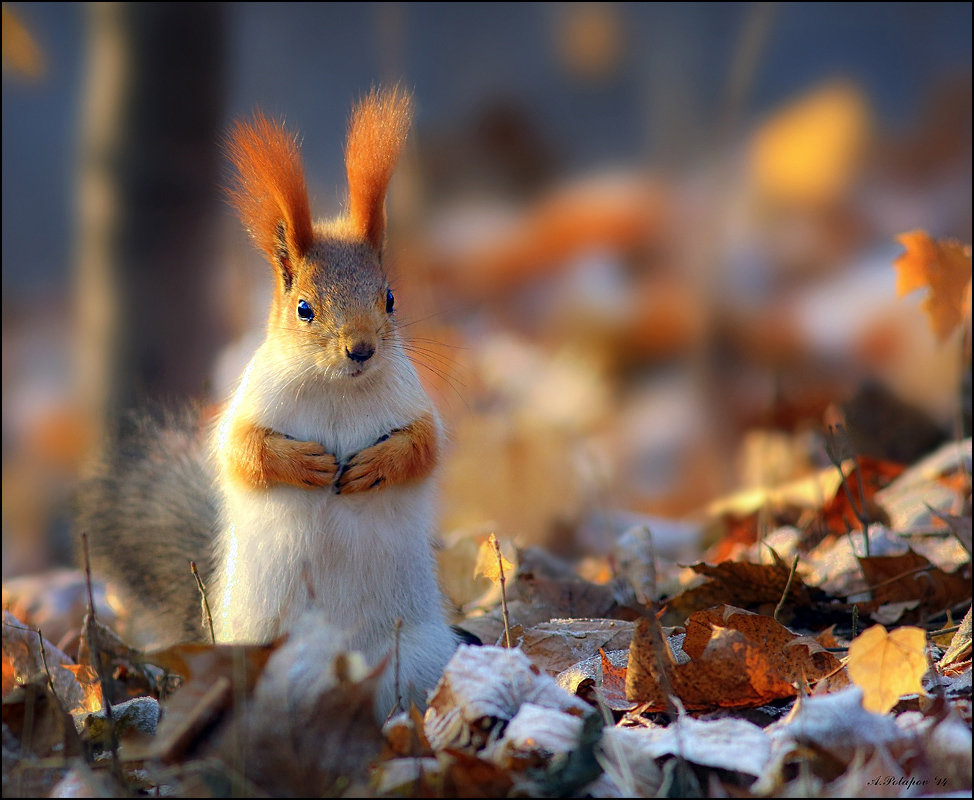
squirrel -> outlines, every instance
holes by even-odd
[[[257,112],[252,121],[235,123],[226,147],[237,177],[228,194],[246,229],[273,269],[275,284],[265,336],[207,437],[190,415],[157,422],[138,421],[82,487],[77,524],[89,537],[92,565],[126,587],[146,621],[155,616],[156,646],[182,640],[205,640],[190,560],[197,560],[203,574],[217,643],[267,643],[283,633],[309,608],[345,633],[347,645],[375,666],[397,650],[398,664],[387,666],[379,680],[375,708],[380,720],[400,701],[422,706],[459,641],[446,621],[433,555],[435,475],[442,434],[440,419],[403,347],[397,328],[394,296],[382,264],[385,225],[385,195],[410,125],[412,96],[397,87],[371,91],[352,112],[345,151],[348,191],[347,213],[333,220],[312,222],[298,143],[282,125]]]

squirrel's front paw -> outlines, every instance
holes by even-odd
[[[389,451],[381,446],[385,439],[380,442],[355,454],[339,471],[334,486],[335,494],[349,494],[362,492],[380,488],[387,483]]]
[[[328,487],[334,483],[339,467],[337,460],[319,443],[292,439],[280,434],[267,436],[265,443],[264,465],[267,483],[284,483],[309,488]]]

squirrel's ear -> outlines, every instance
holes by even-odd
[[[258,111],[251,123],[236,122],[228,138],[227,151],[236,171],[236,181],[228,190],[230,202],[235,206],[245,227],[259,248],[263,250],[280,274],[286,292],[291,288],[295,263],[305,255],[312,242],[312,223],[297,139],[285,130],[283,124],[270,120]]]
[[[349,188],[349,200],[348,217],[355,232],[377,250],[381,249],[385,227],[385,194],[408,133],[412,111],[412,100],[408,92],[397,86],[391,89],[373,90],[353,111],[348,134],[345,157]]]

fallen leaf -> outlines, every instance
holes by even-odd
[[[926,614],[938,613],[969,599],[971,595],[970,561],[962,565],[953,573],[948,573],[933,565],[927,558],[909,549],[902,555],[859,557],[858,561],[863,575],[870,589],[873,609],[888,604],[921,601],[913,614],[917,620]]]
[[[78,665],[63,664],[58,667],[72,673],[83,692],[83,701],[75,707],[68,709],[69,713],[92,713],[101,710],[104,705],[101,685],[99,677],[93,668],[88,664]]]
[[[600,649],[600,653],[602,669],[601,694],[602,698],[608,707],[613,710],[628,710],[635,706],[627,697],[626,690],[627,670],[625,666],[617,666],[612,663],[604,650]]]
[[[626,674],[629,652],[628,646],[625,650],[600,651],[598,655],[589,658],[577,663],[555,677],[558,685],[596,707],[603,703],[612,711],[630,711],[639,705],[627,699],[625,692]]]
[[[73,756],[80,756],[84,751],[71,716],[65,712],[60,701],[52,694],[45,678],[38,675],[21,686],[17,686],[3,701],[2,718],[4,735],[3,772],[3,796],[38,797],[48,796],[51,789],[63,776]],[[14,755],[18,756],[18,765],[14,770],[10,767]]]
[[[424,722],[425,733],[434,750],[449,748],[477,752],[485,747],[495,728],[504,726],[525,702],[581,716],[588,712],[589,706],[560,687],[553,678],[543,673],[520,650],[497,647],[461,645],[446,666],[442,677],[430,698]]]
[[[790,566],[782,563],[766,564],[727,561],[716,565],[701,563],[690,566],[693,571],[711,578],[708,582],[682,592],[668,602],[666,620],[671,623],[681,620],[693,612],[724,603],[744,608],[772,611],[781,599],[791,572]],[[814,597],[819,598],[824,594],[812,587],[806,586],[799,575],[795,573],[785,602],[789,606],[810,606]]]
[[[537,614],[545,619],[560,618],[582,618],[595,619],[602,618],[633,619],[639,615],[638,611],[622,604],[612,586],[592,583],[572,574],[550,574],[522,556],[514,583],[513,593],[532,608]],[[512,610],[513,617],[513,603],[508,603]]]
[[[823,678],[839,668],[840,662],[812,639],[792,633],[771,618],[728,606],[722,606],[693,614],[686,622],[687,634],[682,647],[690,661],[679,665],[669,645],[660,658],[653,648],[649,619],[638,620],[631,647],[627,676],[627,698],[648,704],[648,710],[661,711],[667,708],[665,684],[669,682],[675,695],[688,710],[724,707],[754,707],[797,694],[797,686]]]
[[[916,230],[896,236],[898,242],[906,248],[906,252],[895,260],[894,265],[897,269],[897,291],[900,297],[922,288],[929,288],[930,292],[922,305],[928,317],[932,330],[940,342],[944,342],[971,312],[968,300],[972,269],[971,247],[952,240],[934,240],[923,230]]]
[[[200,742],[200,736],[221,720],[237,699],[249,697],[258,678],[279,643],[268,645],[217,645],[189,644],[179,645],[146,655],[146,659],[183,678],[183,684],[165,704],[165,713],[156,737],[136,753],[140,758],[158,758],[170,763],[180,760]]]
[[[922,629],[911,627],[901,627],[889,633],[880,624],[866,630],[850,643],[848,654],[847,667],[851,679],[863,692],[863,706],[868,712],[887,713],[903,695],[924,694],[921,680],[928,668],[926,649],[926,635]]]
[[[937,666],[943,672],[951,671],[964,662],[968,662],[968,669],[972,656],[972,609],[970,606],[958,629],[954,634],[949,646]]]
[[[576,663],[596,654],[603,649],[627,649],[632,637],[634,623],[622,620],[555,619],[524,630],[520,638],[522,651],[536,664],[552,675],[556,675]]]
[[[667,709],[666,682],[671,684],[673,692],[686,709],[754,707],[782,698],[795,696],[799,685],[822,678],[838,669],[839,661],[811,638],[798,636],[772,619],[728,605],[692,614],[686,621],[687,635],[682,648],[691,660],[679,665],[669,645],[662,657],[657,656],[649,627],[654,621],[645,619],[638,620],[629,653],[629,666],[626,681],[626,696],[631,700],[648,704],[648,710],[661,711]]]
[[[45,681],[49,678],[53,684],[56,695],[65,710],[83,706],[85,699],[84,690],[70,671],[56,669],[62,665],[73,665],[73,660],[45,639],[36,631],[24,625],[8,611],[3,610],[2,645],[4,668],[4,696],[19,683],[26,683],[37,677]]]
[[[901,731],[891,716],[869,712],[863,708],[863,692],[858,686],[850,686],[836,692],[819,696],[800,696],[788,716],[768,726],[765,730],[772,739],[773,751],[781,754],[796,753],[798,759],[815,768],[830,780],[839,775],[856,757],[861,749],[868,753],[875,749],[884,749],[898,756],[913,741],[913,737]],[[755,789],[766,793],[770,787],[759,784]]]
[[[638,729],[633,741],[639,746],[639,757],[648,759],[675,756],[699,765],[760,776],[771,756],[771,740],[758,725],[742,719],[726,718],[715,720],[698,720],[691,716],[682,714],[666,728],[654,728]]]

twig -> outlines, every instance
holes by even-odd
[[[773,613],[773,617],[776,622],[780,622],[779,615],[784,605],[792,584],[796,572],[799,559],[799,555],[796,554],[782,595]]]
[[[858,634],[858,626],[859,618],[858,605],[854,603],[852,610],[851,639],[855,639]]]
[[[204,621],[210,633],[211,644],[216,644],[215,633],[210,609],[207,598],[205,586],[199,573],[196,562],[191,560],[190,565],[191,571],[196,581],[201,598]]]
[[[403,625],[403,621],[400,616],[395,623],[394,678],[394,688],[396,703],[396,708],[402,711],[406,710],[402,700],[400,678],[401,680],[401,668],[400,653],[401,633]]]
[[[869,520],[866,514],[864,489],[861,476],[861,467],[855,454],[850,452],[844,427],[840,425],[829,425],[826,440],[826,453],[830,461],[838,470],[842,487],[853,513],[860,524],[864,538],[865,557],[870,557],[869,529]],[[842,464],[846,455],[852,460],[856,473],[861,502],[861,506],[857,507],[844,470]]]
[[[115,733],[115,722],[109,690],[106,683],[101,655],[97,644],[96,625],[96,614],[93,596],[89,551],[87,533],[81,532],[83,550],[86,586],[88,598],[88,620],[87,637],[90,654],[100,683],[111,751],[113,769],[116,779],[124,785],[118,753],[118,742]]]
[[[510,650],[511,644],[509,620],[509,616],[506,595],[506,578],[503,566],[503,560],[499,544],[495,536],[493,539],[494,548],[498,559],[499,577],[501,591],[502,609],[502,614],[504,625],[506,647]]]

